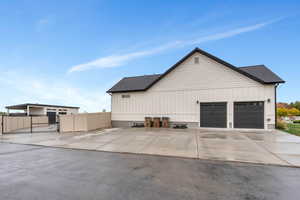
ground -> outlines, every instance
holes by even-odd
[[[1,136],[0,141],[5,142],[39,145],[53,147],[59,147],[77,149],[83,149],[101,151],[130,153],[182,157],[186,158],[218,160],[228,161],[243,162],[278,165],[285,166],[296,166],[300,167],[300,138],[280,131],[275,131],[271,132],[265,131],[255,131],[249,132],[194,129],[187,129],[181,130],[157,128],[126,128],[124,129],[109,129],[85,133],[67,133],[59,134],[51,132],[47,133],[19,134],[10,134]]]
[[[228,162],[155,156],[148,155],[128,154],[104,152],[55,148],[27,145],[0,143],[0,199],[20,199],[24,200],[41,199],[48,200],[60,199],[69,200],[84,199],[88,200],[92,199],[137,200],[142,199],[147,200],[162,199],[166,200],[201,199],[225,200],[258,199],[271,200],[284,199],[299,199],[300,191],[300,172],[298,168]]]

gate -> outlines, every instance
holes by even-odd
[[[49,117],[47,116],[9,116],[4,115],[0,116],[0,130],[2,134],[15,133],[33,133],[52,132],[58,132],[58,123],[50,124],[49,121]]]

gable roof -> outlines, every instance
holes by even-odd
[[[208,53],[198,48],[196,48],[189,53],[180,60],[165,72],[163,74],[149,75],[132,77],[128,77],[124,78],[107,91],[107,93],[124,92],[146,91],[148,89],[153,85],[172,71],[196,52],[206,56],[219,63],[249,78],[262,84],[267,84],[284,83],[284,81],[269,69],[263,65],[253,66],[242,67],[238,68],[227,62]]]
[[[130,77],[126,77],[121,80],[116,84],[109,90],[107,91],[108,93],[119,92],[127,92],[142,91],[146,90],[149,86],[150,85],[158,79],[161,75],[162,74],[157,74],[153,75],[149,75]]]
[[[264,82],[266,84],[282,83],[286,82],[283,80],[268,68],[264,65],[253,65],[255,66],[251,66],[239,67],[240,70],[247,72],[247,73],[252,75],[258,78]]]

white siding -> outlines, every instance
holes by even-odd
[[[43,107],[29,107],[30,115],[45,115],[45,108]]]
[[[180,122],[200,122],[200,106],[196,102],[197,100],[201,102],[228,102],[228,124],[233,121],[233,102],[238,101],[265,101],[265,128],[269,124],[275,124],[274,109],[274,85],[263,85],[220,64],[209,58],[198,53],[196,53],[145,92],[125,93],[130,94],[130,98],[122,98],[122,93],[118,93],[112,94],[112,121],[143,121],[145,116],[166,116],[170,117],[171,121]],[[194,56],[199,57],[199,64],[194,64]],[[268,98],[272,101],[270,103],[266,102]]]
[[[66,112],[68,114],[76,114],[78,113],[78,109],[74,108],[57,107],[48,107],[36,106],[34,107],[29,107],[30,114],[35,115],[46,115],[48,111],[49,112],[57,112],[55,113],[59,114],[59,112]]]

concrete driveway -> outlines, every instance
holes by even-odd
[[[253,200],[298,200],[300,195],[300,170],[296,168],[260,165],[231,162],[226,163],[218,161],[164,157],[147,155],[128,154],[77,150],[58,148],[49,148],[40,146],[0,143],[0,200],[34,200],[38,199],[49,200],[96,200],[100,199],[109,200],[154,200],[158,199],[167,200],[197,200],[201,199],[212,200]]]
[[[144,154],[193,158],[244,162],[290,166],[296,166],[300,167],[300,137],[298,137],[277,131],[269,132],[248,132],[189,129],[180,130],[172,129],[162,129],[130,128],[125,129],[109,129],[87,133],[67,133],[63,134],[47,133],[19,134],[5,135],[1,137],[1,141],[6,142],[41,145],[45,146],[71,148],[103,151]]]

